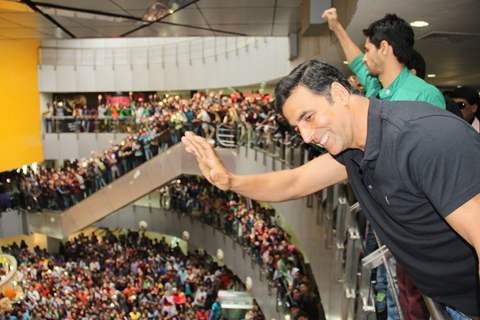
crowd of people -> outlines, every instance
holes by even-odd
[[[87,99],[83,96],[79,96],[75,99],[59,98],[47,104],[47,109],[43,114],[46,132],[71,132],[126,131],[137,130],[142,127],[142,123],[151,117],[164,117],[172,128],[184,124],[191,127],[194,123],[203,122],[223,123],[232,125],[240,122],[241,113],[251,113],[252,118],[254,113],[269,103],[270,94],[258,94],[245,96],[239,92],[225,94],[221,92],[197,93],[188,98],[166,94],[162,97],[156,94],[150,95],[145,101],[142,97],[128,96],[119,101],[115,100],[108,101],[98,100],[97,106],[87,106]]]
[[[269,95],[260,95],[245,97],[240,94],[226,95],[221,92],[207,94],[195,93],[191,99],[170,96],[158,103],[133,103],[127,108],[133,108],[138,116],[135,121],[137,125],[128,129],[131,133],[121,143],[112,145],[109,149],[99,153],[93,152],[90,159],[78,159],[74,161],[65,161],[62,168],[55,168],[41,165],[35,170],[29,168],[24,172],[9,172],[0,183],[0,212],[8,208],[20,208],[34,212],[45,210],[64,210],[87,197],[127,172],[153,157],[170,146],[179,142],[184,132],[188,130],[211,139],[214,138],[216,125],[223,124],[228,127],[234,128],[242,124],[253,128],[265,138],[256,142],[263,146],[272,142],[273,136],[284,137],[288,127],[283,118],[273,112]]]
[[[277,223],[274,210],[263,206],[258,203],[239,198],[237,194],[223,191],[209,184],[204,178],[184,176],[161,188],[161,202],[164,208],[198,216],[207,223],[213,225],[234,238],[248,249],[255,260],[267,272],[267,276],[276,286],[282,303],[296,319],[307,319],[311,320],[324,319],[324,311],[316,289],[311,285],[315,283],[309,277],[309,272],[301,253],[291,241],[290,237]]]
[[[218,266],[207,254],[196,251],[185,256],[178,246],[171,246],[164,240],[151,239],[142,232],[114,233],[105,229],[105,234],[86,236],[81,234],[76,238],[61,245],[58,255],[36,247],[31,251],[24,242],[1,248],[3,252],[11,254],[18,260],[17,278],[24,291],[25,297],[13,304],[11,310],[0,316],[3,319],[70,319],[74,320],[87,319],[105,319],[138,320],[142,319],[209,320],[218,320],[222,317],[221,304],[217,296],[218,291],[239,288],[243,286],[227,268]],[[256,309],[249,314],[254,315],[253,320],[263,320],[261,312]]]
[[[124,121],[121,127],[131,134],[119,144],[112,145],[109,149],[99,153],[92,152],[91,158],[64,162],[63,167],[57,168],[40,165],[35,171],[30,168],[25,172],[11,172],[0,178],[0,212],[8,208],[20,208],[34,212],[45,210],[64,210],[87,197],[127,172],[153,157],[169,146],[178,143],[184,132],[188,130],[211,139],[215,136],[216,125],[223,124],[234,129],[242,125],[255,130],[257,139],[252,143],[260,147],[268,147],[274,144],[275,139],[284,139],[289,136],[294,142],[296,136],[284,118],[273,110],[270,96],[261,94],[246,96],[240,93],[226,94],[221,92],[195,93],[190,99],[166,95],[161,99],[156,95],[150,95],[146,101],[131,100],[128,105],[100,104],[92,112],[84,105],[85,101],[81,99],[69,107],[69,103],[56,101],[49,104],[49,112],[44,115],[47,122],[51,122],[51,116],[76,114],[83,131],[95,130],[95,125],[88,121],[99,120],[104,129],[107,122],[105,116],[119,109],[118,121],[132,117],[132,123]],[[478,94],[472,88],[463,87],[447,93],[447,109],[468,121],[478,130],[479,126]],[[361,93],[364,89],[356,78],[351,77],[350,81]],[[416,64],[412,64],[412,70],[422,69]],[[83,115],[94,117],[87,119]]]

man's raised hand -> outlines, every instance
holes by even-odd
[[[338,17],[336,8],[330,8],[326,10],[325,10],[322,15],[321,18],[327,20],[330,30],[335,31],[336,29],[339,25]]]
[[[207,140],[190,132],[186,132],[184,137],[182,137],[182,142],[185,146],[186,151],[194,155],[198,163],[200,169],[202,173],[208,181],[223,190],[229,190],[231,187],[231,175],[224,165],[211,145],[207,141]]]

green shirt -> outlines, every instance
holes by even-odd
[[[359,54],[349,65],[350,69],[355,73],[358,79],[365,89],[367,97],[377,97],[383,100],[394,101],[419,101],[431,104],[442,109],[446,109],[445,100],[441,92],[434,86],[428,83],[422,79],[414,75],[405,67],[401,71],[397,77],[387,88],[383,88],[377,77],[370,75],[366,66],[363,62],[363,54]]]

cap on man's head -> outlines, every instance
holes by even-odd
[[[479,99],[479,95],[478,90],[472,87],[467,86],[463,86],[458,88],[457,88],[452,92],[451,97],[454,98],[462,98],[466,100],[470,105],[475,104],[477,103]]]

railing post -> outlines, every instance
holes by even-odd
[[[346,277],[345,280],[345,293],[347,300],[347,319],[354,319],[354,310],[356,294],[357,286],[357,276],[359,260],[361,248],[361,242],[359,233],[356,226],[348,229],[348,238],[346,255],[345,270]]]
[[[348,206],[345,198],[339,198],[338,200],[340,204],[338,205],[336,214],[335,233],[335,251],[334,268],[335,278],[338,282],[342,282],[345,280],[344,257],[346,237],[346,233],[345,218],[347,211]],[[331,234],[333,238],[333,229],[331,232],[327,230],[327,234]]]

